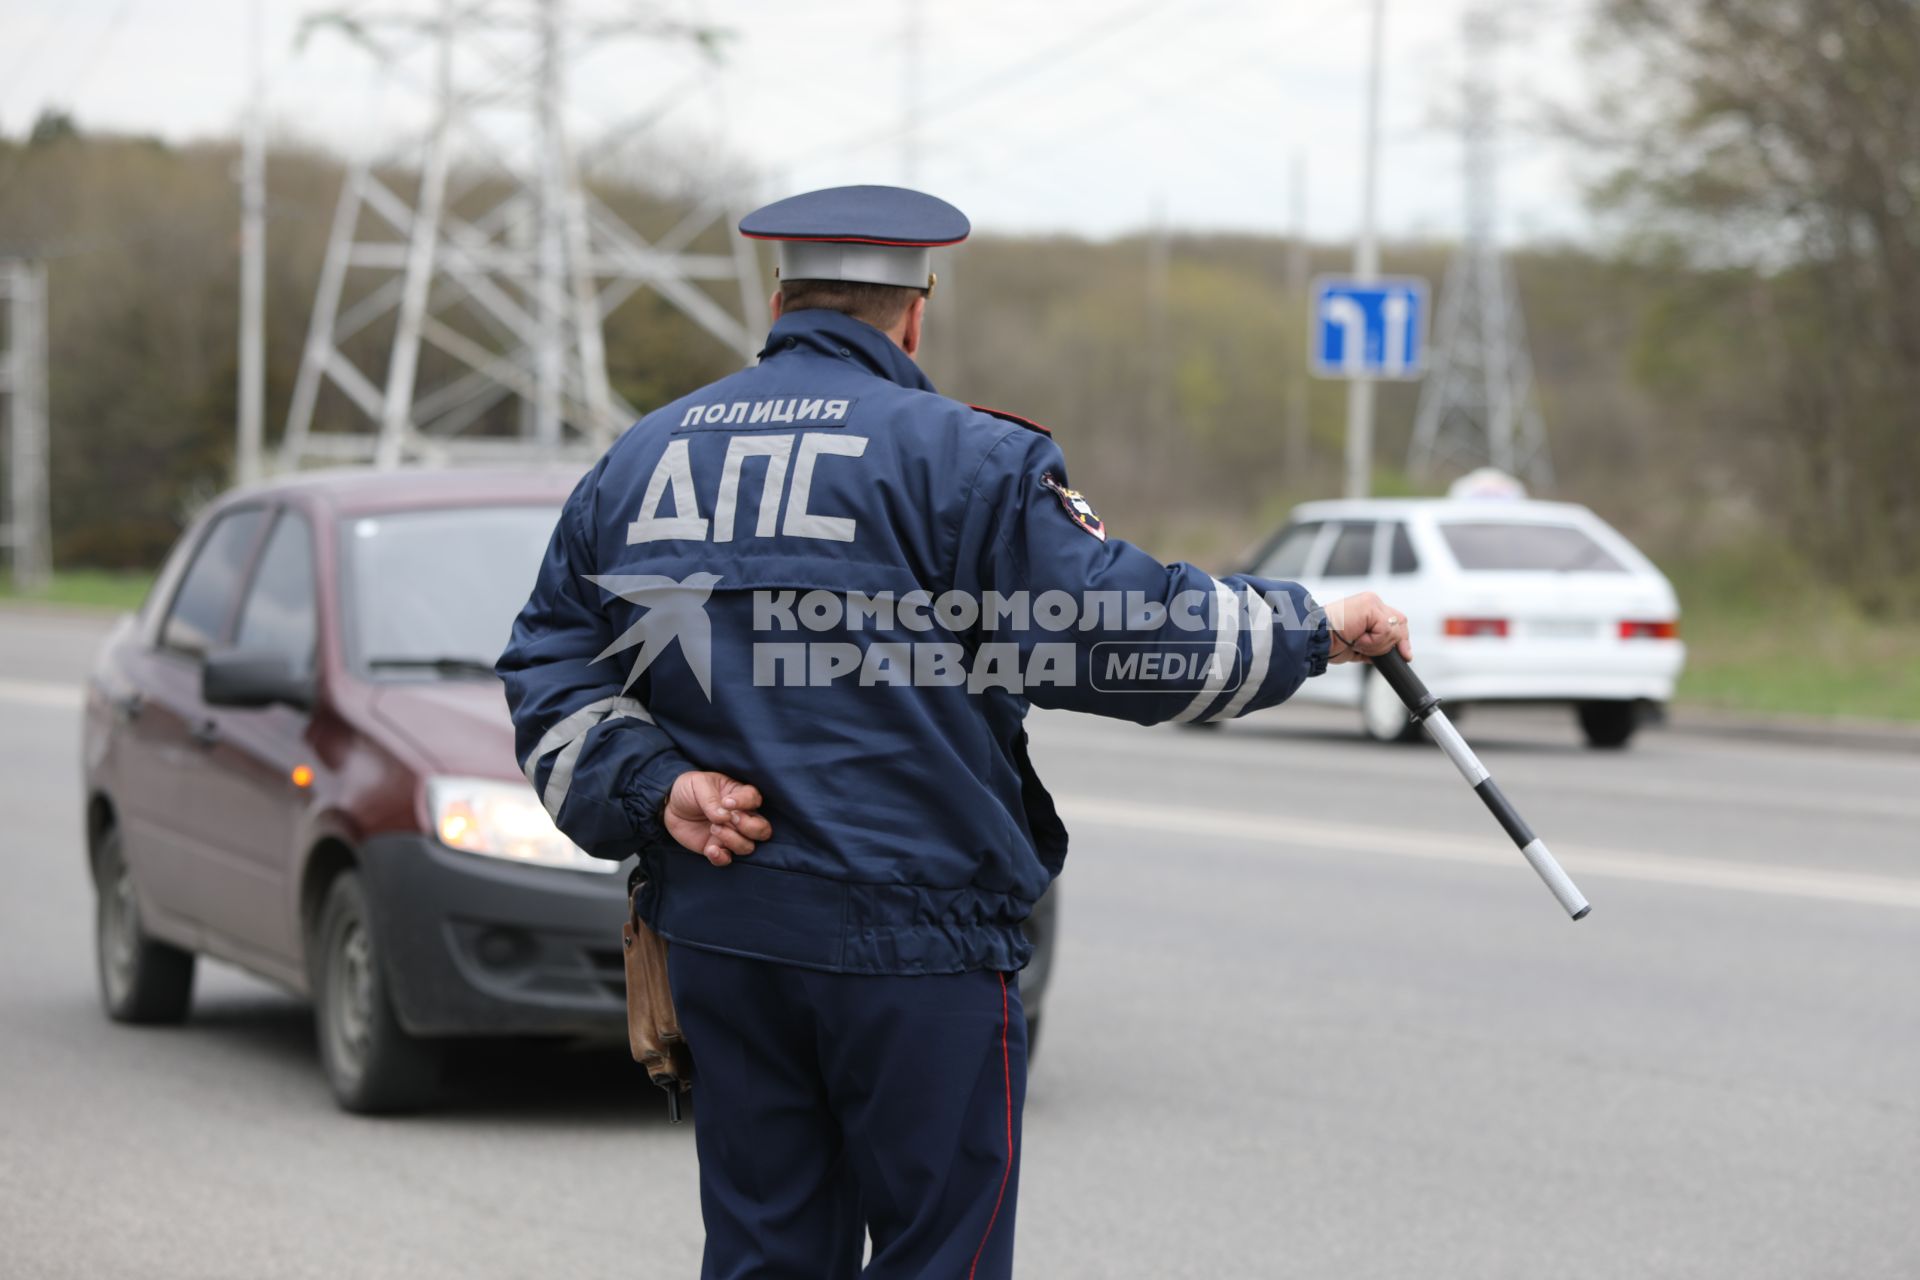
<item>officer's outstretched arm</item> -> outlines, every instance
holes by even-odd
[[[1298,584],[1236,575],[1218,579],[1189,564],[1164,565],[1127,542],[1109,537],[1089,504],[1067,486],[1064,457],[1052,441],[1034,432],[1016,431],[1000,442],[981,465],[962,523],[955,588],[981,593],[990,607],[982,609],[981,643],[1018,645],[1026,695],[1037,705],[1084,711],[1144,723],[1226,719],[1278,704],[1328,664],[1328,624],[1319,608]],[[1070,667],[1070,679],[1048,677],[1062,666]]]
[[[559,518],[531,596],[514,624],[511,640],[496,664],[514,723],[517,759],[561,831],[594,856],[619,859],[664,836],[659,816],[676,778],[693,768],[646,710],[646,675],[629,688],[623,687],[628,667],[614,660],[598,661],[614,637],[583,575],[595,572],[590,529],[596,526],[595,497],[602,467],[596,466],[572,493]]]

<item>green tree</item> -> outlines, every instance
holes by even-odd
[[[28,145],[36,147],[46,146],[80,137],[76,121],[70,113],[56,108],[46,108],[41,111],[34,121],[28,136]]]
[[[1651,320],[1649,334],[1670,351],[1654,373],[1670,397],[1714,424],[1730,459],[1743,459],[1758,497],[1784,515],[1804,551],[1869,608],[1882,611],[1920,604],[1920,458],[1911,417],[1920,397],[1920,134],[1920,7],[1911,0],[1604,0],[1596,14],[1593,43],[1614,74],[1594,115],[1615,125],[1609,138],[1621,162],[1602,199],[1631,219],[1644,250],[1694,268]],[[1754,457],[1755,441],[1763,441],[1771,457]]]

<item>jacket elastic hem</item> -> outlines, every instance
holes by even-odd
[[[1033,950],[1021,926],[1033,904],[1015,895],[971,887],[948,889],[912,885],[852,883],[741,861],[719,868],[696,856],[667,849],[648,853],[650,879],[641,896],[640,910],[649,925],[669,943],[835,973],[907,976],[961,973],[987,969],[1011,973],[1025,967]]]

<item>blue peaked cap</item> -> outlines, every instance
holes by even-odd
[[[781,280],[839,280],[917,288],[931,288],[930,248],[963,242],[971,231],[969,220],[956,206],[926,193],[891,186],[857,185],[807,192],[766,205],[742,218],[739,229],[744,236],[778,243]]]

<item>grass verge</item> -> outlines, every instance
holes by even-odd
[[[10,578],[0,578],[0,601],[21,601],[91,608],[114,612],[131,611],[140,606],[153,580],[152,573],[93,570],[57,571],[42,588],[29,592],[18,589]]]
[[[1920,722],[1920,619],[1870,619],[1842,596],[1805,575],[1777,572],[1778,561],[1760,569],[1716,563],[1667,566],[1681,599],[1688,660],[1676,696],[1681,702],[1733,711]]]

